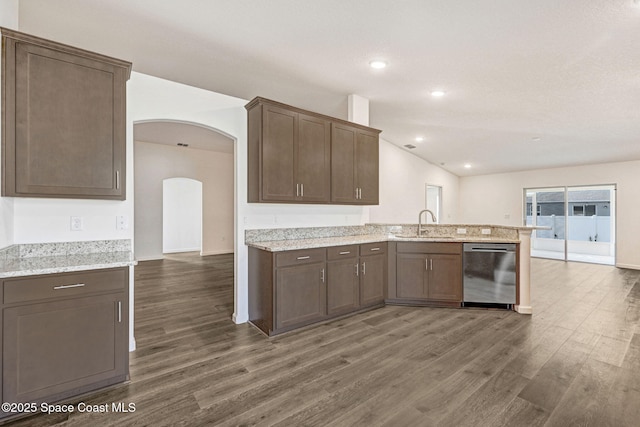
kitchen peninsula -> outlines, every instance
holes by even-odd
[[[532,228],[489,225],[428,225],[419,237],[417,224],[369,224],[358,226],[246,230],[245,242],[249,247],[249,314],[251,323],[270,336],[343,315],[358,312],[391,304],[456,307],[462,307],[462,249],[464,243],[500,243],[515,244],[517,248],[516,267],[517,299],[513,309],[522,314],[531,314],[530,295],[530,239]]]

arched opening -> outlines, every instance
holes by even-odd
[[[202,182],[188,178],[169,178],[163,180],[163,195],[162,199],[163,209],[163,254],[170,253],[191,252],[195,251],[202,252],[202,215],[203,187]]]
[[[163,119],[134,122],[134,135],[135,202],[134,211],[135,230],[134,249],[138,260],[162,259],[164,253],[194,250],[195,240],[186,236],[200,235],[199,252],[203,255],[234,253],[234,139],[216,129],[197,123]],[[200,182],[200,220],[198,221],[197,207],[193,208],[197,192],[192,182]],[[165,204],[165,190],[169,192],[170,202]],[[201,231],[195,231],[194,222],[200,222]]]

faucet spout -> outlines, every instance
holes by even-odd
[[[422,235],[426,229],[423,229],[423,226],[422,221],[423,213],[429,213],[434,224],[435,223],[437,222],[435,215],[432,211],[428,209],[425,209],[419,212],[418,223],[418,231],[417,233],[418,237]]]

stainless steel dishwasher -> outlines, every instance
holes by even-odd
[[[486,306],[511,309],[516,302],[516,244],[504,243],[465,243],[463,247],[463,306]]]

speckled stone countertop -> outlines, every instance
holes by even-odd
[[[391,241],[396,242],[463,242],[510,243],[519,243],[518,232],[521,227],[511,227],[468,225],[428,225],[424,236],[417,237],[417,225],[408,225],[368,224],[364,226],[327,227],[286,229],[246,230],[245,243],[249,246],[268,251],[275,252],[326,247]],[[491,229],[491,235],[485,235],[481,233],[483,229]],[[465,228],[466,234],[457,234],[458,228]]]
[[[111,268],[137,265],[131,250],[131,242],[127,239],[120,240],[110,240],[79,242],[28,244],[15,245],[0,249],[0,278],[4,278],[78,271]]]

